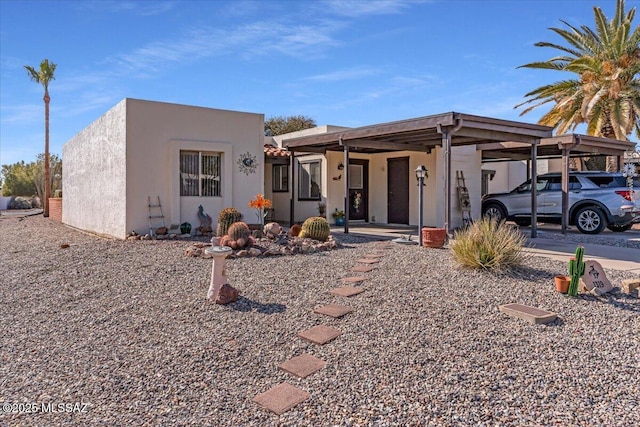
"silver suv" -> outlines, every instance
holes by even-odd
[[[640,223],[640,179],[636,178],[633,183],[634,192],[627,185],[627,181],[620,173],[596,172],[571,172],[569,178],[569,224],[577,227],[580,232],[588,234],[598,234],[606,227],[615,232],[627,231],[635,223]],[[531,221],[531,179],[508,193],[492,194],[484,195],[482,203],[482,214],[502,220],[513,220],[519,225],[529,225]],[[539,222],[561,223],[562,215],[562,190],[560,173],[549,173],[537,176],[537,218]]]

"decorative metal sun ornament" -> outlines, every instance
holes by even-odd
[[[238,159],[237,163],[241,172],[245,173],[247,175],[255,173],[258,166],[257,158],[250,153],[248,151],[247,153],[241,154],[239,159]]]

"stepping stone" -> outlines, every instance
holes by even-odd
[[[326,362],[309,354],[304,353],[304,354],[294,357],[287,361],[286,361],[279,365],[279,368],[284,371],[301,378],[305,378],[315,372],[323,368],[326,364]]]
[[[356,272],[365,272],[363,273],[369,272],[375,269],[374,267],[360,265],[352,268],[351,271]]]
[[[381,252],[372,252],[364,255],[364,258],[378,258],[385,255]]]
[[[336,288],[329,291],[333,294],[341,296],[348,297],[359,294],[365,291],[363,290],[365,289],[349,286],[343,286],[345,287]]]
[[[500,305],[499,310],[507,315],[519,318],[533,324],[543,324],[551,322],[557,318],[557,314],[555,313],[521,304],[514,303],[512,304]]]
[[[326,315],[331,317],[338,318],[343,316],[353,311],[352,307],[336,304],[327,304],[327,305],[319,307],[313,310],[316,313]]]
[[[356,260],[356,262],[366,264],[373,264],[381,262],[379,258],[363,258],[361,259]]]
[[[299,333],[298,336],[311,342],[317,344],[322,345],[334,339],[343,333],[339,330],[326,326],[322,325],[318,325],[309,329]]]
[[[254,397],[253,401],[270,410],[278,415],[280,415],[302,402],[310,398],[312,396],[307,392],[297,388],[287,383],[283,382],[273,387],[267,391]]]
[[[363,276],[352,276],[354,277],[350,277],[340,278],[341,282],[346,283],[356,283],[361,282],[367,280],[367,277]]]

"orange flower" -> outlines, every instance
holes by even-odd
[[[250,201],[249,203],[249,207],[261,210],[266,208],[270,208],[272,207],[272,203],[269,199],[265,199],[263,195],[262,194],[258,194],[255,199]]]

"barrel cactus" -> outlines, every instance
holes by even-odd
[[[238,222],[242,220],[242,214],[235,208],[232,207],[223,209],[218,215],[218,223],[216,233],[219,238],[226,235],[229,228],[232,224]]]
[[[301,230],[301,226],[298,224],[293,224],[295,225],[291,226],[289,233],[289,235],[293,237],[297,237],[299,234]]]
[[[252,246],[254,242],[254,239],[247,224],[243,222],[235,222],[229,226],[227,234],[223,236],[220,242],[221,246],[228,246],[234,249],[241,249]]]
[[[299,237],[306,238],[304,237],[310,238],[321,241],[325,241],[328,239],[330,232],[330,228],[328,223],[326,219],[322,217],[311,217],[304,221],[302,225]]]

